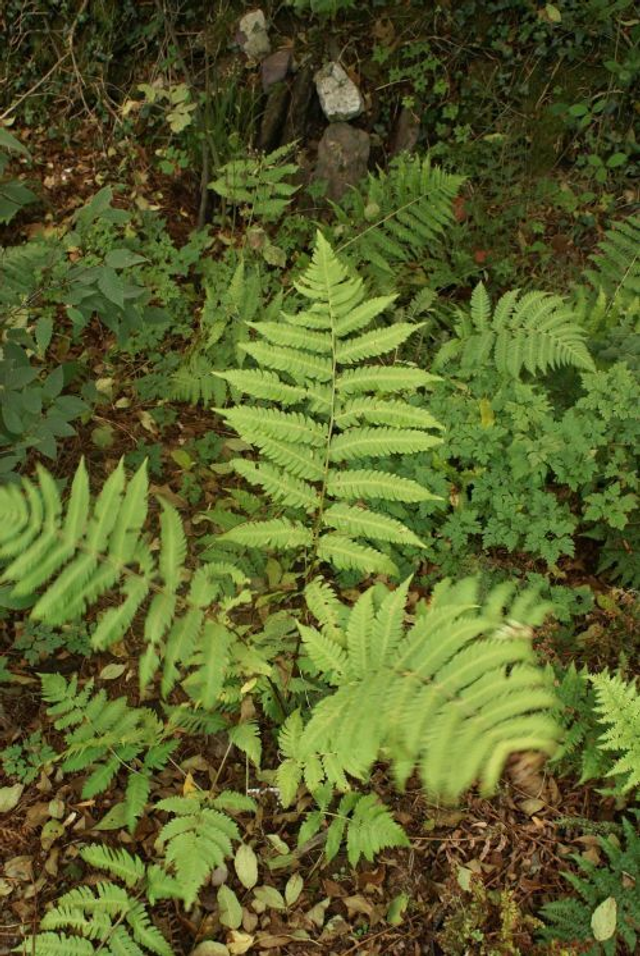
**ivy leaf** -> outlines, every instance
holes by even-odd
[[[594,939],[600,942],[602,942],[612,938],[616,932],[617,918],[617,902],[615,897],[608,897],[592,912],[591,923]]]

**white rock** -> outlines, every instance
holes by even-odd
[[[260,60],[271,53],[271,46],[268,34],[264,12],[259,8],[244,15],[239,22],[239,32],[238,41],[244,53],[252,59]]]
[[[361,114],[364,108],[364,101],[358,88],[339,63],[333,62],[325,66],[315,74],[315,82],[322,109],[326,117],[331,121],[347,121]]]

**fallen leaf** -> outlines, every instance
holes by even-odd
[[[602,942],[612,938],[615,933],[617,924],[617,902],[615,897],[607,897],[593,912],[591,918],[591,926],[594,938],[597,942]]]
[[[258,878],[258,863],[256,855],[253,849],[248,844],[241,844],[236,852],[234,862],[235,869],[239,880],[246,889],[251,889],[256,885]]]
[[[252,935],[237,931],[233,931],[227,945],[231,956],[241,956],[248,951],[253,946],[255,937]]]
[[[12,786],[0,788],[0,813],[5,813],[14,809],[20,801],[24,788],[23,784],[18,783]]]
[[[287,906],[291,907],[296,903],[301,894],[304,887],[304,880],[297,872],[291,876],[286,885],[284,895]]]
[[[20,880],[26,882],[30,882],[33,878],[33,857],[26,855],[20,855],[12,858],[5,863],[4,868],[4,874],[7,878]]]
[[[120,677],[126,669],[126,665],[124,664],[110,663],[101,670],[99,674],[99,679],[107,681],[114,680]]]
[[[226,885],[223,885],[218,888],[217,898],[219,910],[219,919],[221,924],[235,931],[242,924],[242,907],[236,895],[232,889]]]

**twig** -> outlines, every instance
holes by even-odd
[[[71,50],[67,50],[47,72],[28,90],[24,93],[10,106],[6,109],[4,113],[0,114],[0,122],[5,119],[26,99],[35,93],[35,92],[60,66],[71,54]]]

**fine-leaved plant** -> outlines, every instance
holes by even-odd
[[[477,580],[467,578],[455,586],[446,581],[437,586],[427,607],[419,604],[415,618],[407,628],[405,620],[409,579],[395,590],[368,588],[349,610],[324,583],[315,580],[307,588],[307,601],[318,626],[298,625],[304,649],[328,686],[328,694],[314,706],[306,723],[299,709],[290,715],[280,733],[280,747],[285,758],[277,772],[283,803],[291,803],[302,779],[313,794],[326,780],[339,789],[347,789],[349,776],[366,780],[375,760],[388,759],[397,785],[402,786],[416,767],[428,792],[453,802],[478,779],[485,794],[492,791],[511,752],[525,750],[554,751],[561,731],[551,712],[556,702],[548,675],[536,665],[527,624],[540,623],[548,609],[530,589],[512,600],[513,586],[500,584],[480,603]]]
[[[311,264],[294,286],[307,305],[296,312],[283,312],[279,322],[266,321],[249,324],[259,338],[242,346],[260,367],[217,374],[251,398],[252,402],[219,411],[245,442],[258,449],[262,460],[234,459],[234,469],[293,515],[240,524],[221,538],[248,547],[305,550],[311,570],[319,561],[362,572],[395,572],[394,562],[374,545],[389,542],[422,546],[419,538],[406,526],[368,503],[390,501],[419,502],[433,496],[422,484],[373,467],[357,467],[362,460],[393,454],[400,456],[423,451],[439,443],[436,420],[428,411],[400,398],[432,383],[432,376],[418,368],[397,363],[382,365],[376,360],[399,348],[419,326],[404,322],[363,332],[393,302],[394,296],[366,297],[363,280],[353,277],[320,234]]]

